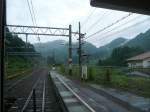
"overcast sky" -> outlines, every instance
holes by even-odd
[[[129,12],[116,11],[107,9],[97,8],[90,6],[90,4],[89,0],[32,0],[33,5],[37,23],[38,26],[57,27],[68,27],[70,23],[73,27],[73,31],[78,31],[78,23],[80,20],[81,24],[81,31],[82,33],[86,33],[86,37],[107,26],[118,20],[123,17],[129,14]],[[133,15],[115,25],[115,26],[111,27],[103,32],[101,32],[87,39],[88,42],[90,42],[98,47],[104,45],[108,43],[114,39],[120,37],[128,38],[129,39],[133,38],[137,35],[142,32],[144,32],[150,28],[150,21],[149,16],[137,14],[133,14]],[[7,0],[7,24],[28,25],[33,25],[29,11],[27,0]],[[68,38],[66,37],[47,37],[41,36],[41,42],[52,41],[52,40],[61,39],[68,40]],[[32,43],[34,43],[38,42],[36,37],[33,37],[28,40]],[[26,38],[23,36],[19,36],[23,39]],[[76,38],[74,36],[73,41],[76,41]],[[31,3],[31,0],[28,1]]]

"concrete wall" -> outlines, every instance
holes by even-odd
[[[150,58],[149,58],[147,59],[146,59],[142,61],[136,61],[130,62],[128,63],[128,67],[136,68],[140,67],[145,68],[149,68],[150,66]]]
[[[137,61],[139,62],[130,62],[128,63],[128,67],[136,68],[141,67],[143,67],[143,62],[141,61]]]
[[[150,58],[143,60],[143,68],[146,68],[150,67]]]

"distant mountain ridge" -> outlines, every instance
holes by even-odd
[[[98,52],[94,54],[97,56],[102,59],[109,57],[113,49],[119,47],[128,40],[122,37],[121,37],[119,38],[118,38],[112,41],[104,46],[102,46],[98,48]]]
[[[41,52],[44,57],[51,56],[54,54],[55,51],[55,56],[56,60],[59,60],[59,62],[63,62],[67,61],[68,55],[68,49],[67,42],[63,40],[56,40],[54,41],[43,43],[34,44],[36,51]],[[84,41],[84,44],[82,48],[84,52],[85,53],[89,54],[93,56],[95,55],[98,58],[104,55],[104,56],[108,56],[112,50],[112,49],[117,47],[121,45],[124,41],[125,41],[127,40],[123,38],[119,38],[115,40],[114,40],[108,44],[104,46],[98,48],[92,44],[88,42]],[[72,55],[73,59],[73,62],[77,63],[78,54],[77,53],[77,49],[75,51],[75,49],[72,51],[73,57]],[[73,43],[73,48],[79,48],[78,47],[78,43]],[[65,45],[62,44],[65,43]]]
[[[139,34],[139,35],[134,38],[130,40],[126,39],[122,37],[116,39],[105,45],[98,48],[92,44],[88,42],[84,41],[83,48],[84,53],[90,54],[91,55],[90,58],[91,60],[104,59],[110,56],[114,48],[122,47],[124,46],[135,47],[139,47],[143,49],[145,51],[150,50],[150,30],[149,30],[144,33]],[[68,46],[66,41],[62,40],[57,40],[53,41],[39,44],[34,44],[35,48],[38,52],[41,52],[44,57],[51,56],[53,55],[53,52],[55,52],[55,56],[56,60],[60,62],[61,63],[67,62],[68,54]],[[71,52],[73,52],[73,62],[76,63],[77,63],[78,58],[77,49],[75,49]],[[76,48],[78,48],[78,43],[73,43],[73,47]],[[67,45],[62,45],[62,43],[64,43]]]
[[[127,42],[124,46],[135,47],[139,47],[146,51],[150,50],[150,29],[144,33],[140,33],[140,34],[136,36],[137,37]]]

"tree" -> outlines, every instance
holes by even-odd
[[[112,65],[110,66],[126,66],[127,64],[126,59],[130,58],[131,57],[141,53],[145,51],[143,50],[139,47],[133,47],[123,46],[125,47],[120,47],[113,49],[113,50],[110,57],[104,60],[100,60],[98,61],[98,65],[108,66]]]
[[[125,66],[127,64],[126,59],[127,59],[138,54],[142,53],[143,51],[141,48],[137,47],[130,47],[124,46],[126,47],[122,47],[116,48],[114,49],[111,55],[112,63],[112,65],[123,66]]]

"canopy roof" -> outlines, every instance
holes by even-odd
[[[149,15],[150,15],[150,3],[149,3],[150,1],[148,0],[90,0],[90,4],[95,7],[97,7],[111,9],[123,11],[138,13]]]

